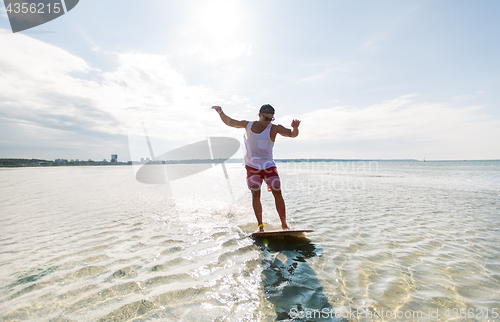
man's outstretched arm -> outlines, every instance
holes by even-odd
[[[284,126],[280,125],[278,125],[278,133],[283,136],[288,137],[293,137],[291,138],[297,137],[299,133],[299,129],[298,128],[300,124],[300,122],[301,121],[294,119],[291,124],[292,129],[285,128]]]
[[[216,110],[219,114],[221,119],[226,125],[237,128],[246,128],[248,121],[244,121],[244,120],[241,121],[235,120],[226,115],[225,114],[220,106],[212,106],[212,109]]]

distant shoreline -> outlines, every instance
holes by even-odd
[[[104,166],[133,165],[156,164],[189,164],[212,163],[241,163],[243,159],[231,159],[225,160],[221,159],[217,160],[207,159],[181,160],[158,160],[145,162],[133,161],[120,162],[98,161],[94,161],[90,160],[86,161],[56,161],[36,159],[20,159],[6,158],[4,159],[0,159],[0,168],[40,167],[78,166]],[[275,159],[275,161],[279,163],[298,162],[423,162],[466,162],[489,161],[500,161],[499,159],[483,160],[429,160],[405,159],[314,159],[295,158],[291,159]]]

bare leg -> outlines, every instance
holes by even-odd
[[[262,207],[260,199],[261,195],[261,190],[259,186],[252,186],[250,188],[252,195],[252,203],[255,215],[258,222],[259,227],[259,231],[264,231],[264,227],[260,225],[263,224],[262,219]]]
[[[283,230],[288,230],[289,228],[286,222],[286,210],[285,203],[283,198],[282,193],[280,188],[271,187],[272,192],[275,199],[275,202],[276,208],[280,218]]]

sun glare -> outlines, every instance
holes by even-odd
[[[197,41],[195,46],[192,47],[192,52],[202,54],[203,59],[208,60],[233,59],[242,56],[251,54],[251,45],[248,43],[243,34],[243,26],[245,17],[242,11],[241,2],[237,0],[213,0],[204,2],[197,7],[197,14],[192,18],[195,19],[192,29],[196,34]]]
[[[224,44],[231,41],[235,41],[240,30],[240,14],[238,8],[238,1],[230,0],[215,0],[213,1],[209,1],[205,3],[201,7],[198,15],[201,32],[203,35],[211,40],[220,44]]]

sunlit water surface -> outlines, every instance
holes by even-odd
[[[306,239],[254,241],[248,236],[257,228],[244,178],[245,172],[240,164],[226,164],[229,180],[225,178],[221,166],[163,185],[145,185],[135,180],[133,168],[129,166],[22,168],[0,170],[0,319],[5,321],[201,321],[346,320],[350,321],[417,320],[433,321],[458,320],[500,320],[500,161],[426,162],[379,162],[282,163],[278,165],[291,227],[315,229]],[[267,230],[280,228],[272,195],[263,189],[264,219]]]

